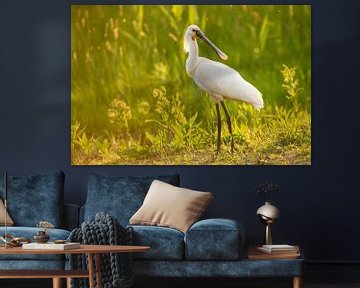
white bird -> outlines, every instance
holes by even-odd
[[[242,78],[240,74],[235,70],[226,65],[219,62],[213,61],[203,57],[199,57],[197,39],[198,38],[202,40],[215,50],[218,56],[223,60],[227,60],[228,56],[224,53],[208,39],[198,26],[194,25],[190,25],[187,29],[184,36],[184,50],[189,53],[186,62],[186,72],[202,90],[206,91],[215,101],[216,110],[218,121],[217,123],[218,127],[217,152],[220,152],[221,138],[221,120],[219,104],[220,103],[225,113],[226,118],[231,139],[231,153],[234,149],[234,146],[230,116],[223,100],[228,99],[242,101],[251,104],[257,109],[261,109],[264,105],[262,95],[257,88]]]

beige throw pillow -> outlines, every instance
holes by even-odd
[[[0,198],[0,226],[4,226],[5,224],[5,207],[3,202]],[[11,218],[7,212],[7,225],[10,226],[14,225],[14,223],[12,219]]]
[[[151,185],[142,205],[136,213],[130,218],[130,224],[139,225],[165,226],[177,229],[185,233],[191,225],[199,219],[211,201],[213,197],[212,193],[208,192],[201,192],[183,188],[176,187],[158,180],[154,180]]]

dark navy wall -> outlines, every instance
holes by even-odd
[[[253,182],[263,179],[280,184],[280,192],[272,199],[281,210],[281,218],[273,229],[275,242],[301,244],[308,260],[345,260],[360,261],[360,250],[356,248],[360,239],[358,214],[360,202],[359,175],[359,100],[360,2],[355,0],[329,1],[313,1],[312,9],[313,67],[312,107],[313,155],[312,166],[287,167],[283,166],[219,166],[215,167],[187,166],[83,166],[70,166],[70,1],[40,1],[0,0],[0,171],[7,170],[10,175],[24,175],[56,169],[64,169],[66,176],[65,198],[67,202],[82,204],[85,200],[88,174],[94,172],[112,175],[150,175],[164,173],[180,173],[183,187],[215,192],[215,200],[209,208],[206,216],[238,218],[245,223],[249,237],[249,242],[258,243],[262,240],[263,227],[258,221],[255,214],[262,201],[253,192]],[[275,1],[260,1],[274,5]]]

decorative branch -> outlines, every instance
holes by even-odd
[[[271,195],[273,193],[279,190],[279,186],[278,185],[271,182],[260,182],[254,186],[254,188],[256,195],[261,197],[262,198],[266,201],[270,201]]]

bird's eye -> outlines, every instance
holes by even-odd
[[[194,32],[198,31],[196,29],[192,29],[193,33]]]

